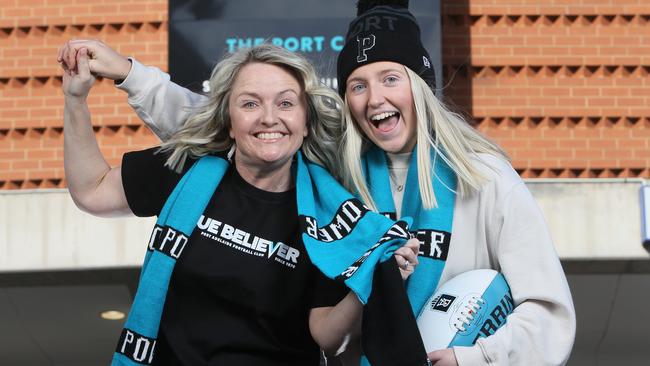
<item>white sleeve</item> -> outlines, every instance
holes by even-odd
[[[497,257],[499,268],[509,283],[516,306],[512,314],[507,317],[507,323],[491,336],[478,340],[474,347],[453,347],[459,365],[564,365],[567,361],[574,342],[576,323],[575,312],[568,284],[541,211],[523,182],[514,185],[502,199],[497,198],[495,211],[491,217],[493,227],[499,228],[494,234],[496,240],[493,249]]]
[[[146,66],[129,57],[132,63],[131,70],[125,79],[116,86],[128,93],[128,103],[151,130],[163,141],[169,139],[173,134],[186,120],[190,114],[191,107],[197,106],[206,100],[205,96],[195,93],[172,82],[168,74],[155,67]]]

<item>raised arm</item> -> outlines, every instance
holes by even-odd
[[[134,59],[126,57],[118,53],[100,41],[92,40],[72,40],[67,42],[61,47],[57,60],[70,69],[75,69],[76,55],[79,49],[86,48],[90,57],[89,65],[91,74],[111,79],[116,81],[116,86],[128,93],[128,102],[138,115],[153,132],[163,141],[169,138],[185,121],[191,112],[191,108],[201,104],[206,100],[205,96],[193,92],[170,81],[169,75],[157,68],[143,65]]]
[[[64,166],[69,191],[74,201],[79,208],[89,213],[99,216],[117,216],[131,213],[126,198],[122,183],[119,167],[111,168],[104,158],[97,143],[91,122],[90,114],[86,100],[95,78],[91,74],[89,69],[87,51],[82,48],[76,55],[74,70],[64,66],[63,83],[63,89],[65,97],[64,118]]]

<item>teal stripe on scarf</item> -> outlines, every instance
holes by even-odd
[[[166,202],[158,218],[156,225],[162,227],[169,226],[189,238],[214,191],[220,182],[228,167],[228,161],[212,156],[206,156],[196,162],[190,170],[183,176]],[[157,336],[168,287],[176,260],[171,257],[156,250],[148,249],[141,273],[138,289],[124,328],[154,340]],[[112,365],[138,365],[143,364],[134,361],[117,352],[115,352]],[[120,343],[117,350],[122,348]]]

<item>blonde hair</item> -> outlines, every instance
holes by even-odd
[[[488,153],[509,161],[505,152],[496,144],[492,142],[472,127],[458,114],[450,111],[435,95],[433,91],[420,76],[405,66],[406,71],[411,83],[411,90],[416,116],[416,128],[418,183],[424,209],[430,209],[437,206],[435,194],[433,190],[431,150],[436,151],[438,156],[454,171],[458,179],[458,193],[462,196],[478,188],[486,179],[472,163],[472,157],[478,153]],[[363,175],[361,160],[362,155],[372,144],[364,135],[352,117],[346,97],[344,103],[344,117],[341,146],[342,154],[339,175],[347,189],[356,191],[366,205],[376,211],[377,207],[371,195]]]
[[[230,150],[234,143],[229,134],[231,123],[229,113],[229,99],[233,84],[242,68],[249,63],[263,63],[279,66],[290,72],[298,80],[305,92],[307,104],[307,121],[308,135],[303,142],[302,151],[308,159],[324,166],[331,172],[335,171],[338,161],[336,149],[342,115],[339,107],[342,103],[338,94],[328,87],[320,83],[312,64],[304,57],[280,47],[265,43],[251,48],[241,49],[229,55],[219,62],[213,70],[209,80],[210,91],[204,104],[197,107],[179,130],[167,141],[162,144],[160,150],[172,152],[165,164],[180,173],[188,157],[200,157],[218,151]]]

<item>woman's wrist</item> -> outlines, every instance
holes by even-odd
[[[130,72],[132,67],[132,63],[131,59],[124,57],[120,63],[119,71],[117,71],[115,75],[111,75],[116,84],[119,84],[123,82],[127,77]]]
[[[65,94],[64,92],[64,100],[65,104],[70,106],[79,105],[83,105],[87,104],[87,95],[79,96],[81,95],[73,95]]]

